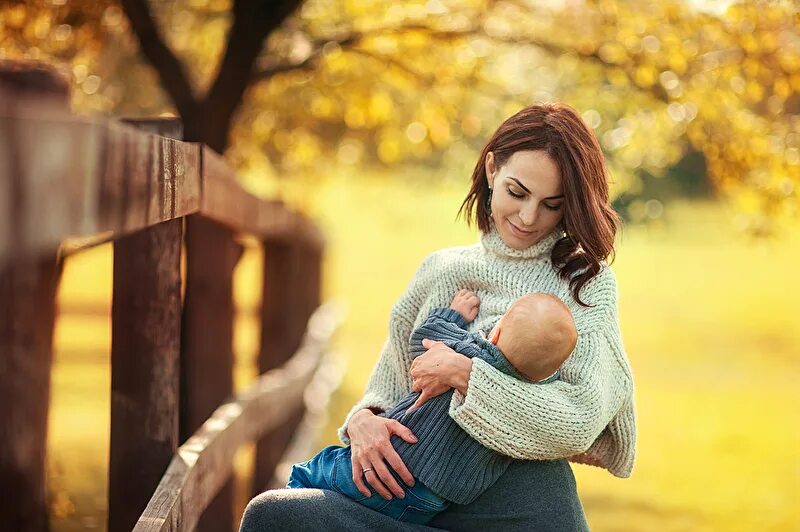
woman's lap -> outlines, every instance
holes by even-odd
[[[369,509],[335,492],[319,490],[274,490],[263,493],[252,500],[245,511],[240,532],[254,532],[266,530],[331,530],[368,531],[377,529],[388,532],[430,531],[434,528],[463,531],[512,530],[571,531],[589,530],[577,495],[574,477],[567,460],[514,462],[506,473],[489,489],[469,505],[455,505],[435,518],[428,527],[399,522]]]
[[[431,528],[399,521],[370,509],[334,491],[315,489],[279,489],[265,492],[252,499],[245,510],[239,532],[296,531],[335,531],[370,532],[376,530],[390,532],[433,531]]]
[[[448,530],[471,531],[499,530],[506,531],[532,531],[560,532],[589,531],[577,492],[574,477],[567,459],[551,461],[515,461],[501,478],[478,498],[468,505],[452,505],[447,511],[433,519],[428,525]]]

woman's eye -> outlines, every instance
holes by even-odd
[[[550,210],[555,211],[559,210],[561,208],[561,204],[554,206],[546,204],[544,204],[545,207]]]
[[[509,188],[507,190],[509,194],[510,195],[515,198],[522,198],[523,196],[523,194],[518,194],[514,192]]]

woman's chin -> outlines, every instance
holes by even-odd
[[[503,241],[511,248],[520,251],[525,250],[536,243],[541,239],[537,233],[534,233],[528,236],[524,236],[516,234],[513,229],[508,226],[509,222],[505,221],[506,225],[500,235]]]

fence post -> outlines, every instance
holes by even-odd
[[[244,249],[234,238],[234,232],[225,226],[196,214],[186,218],[186,289],[182,322],[181,377],[181,442],[185,441],[233,391],[233,326],[234,316],[233,287],[233,271]],[[230,530],[234,524],[233,503],[233,479],[229,479],[202,515],[198,523],[198,530],[217,531]]]
[[[55,299],[62,265],[52,257],[34,263],[9,265],[0,272],[0,405],[0,431],[3,435],[0,453],[0,481],[4,494],[0,499],[0,522],[10,530],[48,530],[48,511],[46,503],[45,475],[46,442],[50,387],[53,328],[56,311]]]
[[[0,221],[0,240],[9,246],[11,253],[0,258],[0,405],[0,484],[4,493],[0,498],[0,524],[10,530],[43,531],[49,529],[46,487],[46,443],[50,390],[53,330],[56,311],[56,295],[62,267],[55,248],[39,257],[21,259],[16,252],[30,227],[23,227],[22,220],[28,218],[25,208],[36,208],[37,199],[29,197],[30,183],[23,182],[25,162],[20,155],[20,144],[24,135],[13,126],[14,121],[1,119],[32,106],[61,114],[69,110],[69,88],[67,80],[49,66],[16,61],[0,61],[0,150],[4,155],[0,172],[0,212],[8,213],[8,218]]]
[[[183,219],[174,219],[114,240],[111,369],[111,415],[108,530],[113,531],[130,530],[146,506],[178,446],[181,285],[180,265]],[[180,139],[180,123],[176,120],[132,121],[144,130]],[[171,164],[172,159],[164,157],[165,164]]]
[[[264,241],[264,264],[260,347],[258,361],[260,374],[283,365],[299,348],[309,318],[320,302],[321,250],[305,247],[292,240]],[[255,468],[252,489],[255,495],[265,490],[303,414],[302,405],[283,427],[268,434],[257,443]]]

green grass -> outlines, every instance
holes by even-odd
[[[625,343],[635,376],[639,438],[637,464],[632,479],[620,480],[601,470],[579,465],[574,468],[592,530],[788,530],[800,527],[797,498],[800,493],[800,433],[795,406],[800,398],[800,304],[793,274],[800,257],[797,227],[778,241],[752,243],[734,230],[730,212],[710,203],[669,204],[661,221],[648,227],[627,227],[620,237],[615,267],[620,289],[620,316]],[[328,232],[325,293],[348,306],[348,318],[336,340],[336,350],[349,369],[331,407],[331,422],[318,446],[336,442],[335,428],[361,393],[384,340],[390,308],[426,254],[439,247],[472,243],[478,236],[454,219],[464,189],[460,184],[413,181],[405,186],[375,177],[354,179],[334,178],[316,185],[312,196],[301,201]],[[68,312],[58,321],[51,415],[49,467],[55,530],[82,530],[93,523],[104,528],[109,414],[108,315],[76,316]],[[68,261],[60,298],[66,309],[77,300],[107,309],[110,293],[111,257],[108,245]],[[237,388],[245,385],[255,377],[251,362],[257,341],[257,323],[245,315],[237,323],[235,342],[239,360],[236,371]],[[252,309],[260,293],[259,252],[250,249],[236,272],[237,301],[243,309]]]

